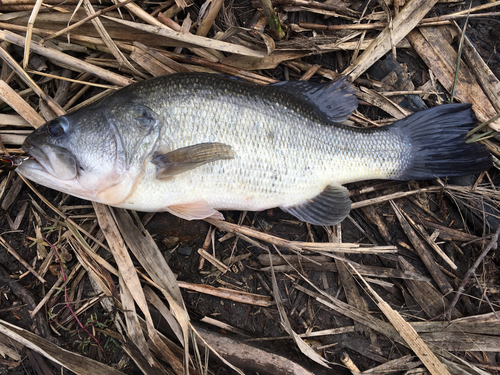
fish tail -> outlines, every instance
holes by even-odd
[[[476,125],[475,117],[470,104],[448,104],[438,106],[415,113],[391,125],[391,130],[398,133],[411,144],[411,154],[410,161],[396,178],[401,180],[420,179],[432,179],[438,177],[464,176],[481,172],[486,170],[492,166],[492,158],[486,146],[474,143],[465,143],[466,134]]]

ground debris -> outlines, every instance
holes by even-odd
[[[344,222],[332,228],[307,225],[277,209],[252,213],[226,212],[226,221],[211,219],[189,222],[166,213],[142,214],[94,204],[30,184],[11,170],[26,157],[21,147],[26,136],[52,118],[91,103],[117,89],[143,79],[180,72],[219,73],[265,86],[285,80],[331,81],[347,74],[353,81],[362,105],[347,122],[361,128],[384,126],[422,108],[452,100],[472,103],[480,123],[468,139],[486,143],[494,156],[500,158],[498,100],[500,66],[495,35],[499,2],[463,4],[450,1],[412,0],[401,2],[279,0],[271,2],[228,0],[146,2],[129,0],[116,2],[85,0],[81,8],[77,1],[25,0],[0,3],[0,95],[2,110],[0,117],[0,220],[0,373],[62,373],[66,369],[78,374],[121,374],[290,373],[299,374],[354,373],[371,374],[415,372],[476,374],[500,373],[500,276],[497,249],[500,218],[499,174],[495,169],[462,184],[458,180],[427,182],[363,182],[349,185],[353,211]],[[273,19],[273,31],[266,24],[266,16]]]

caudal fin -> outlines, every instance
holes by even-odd
[[[415,113],[391,125],[391,131],[397,132],[411,143],[412,147],[411,151],[412,159],[410,165],[396,178],[401,180],[420,179],[432,179],[438,177],[462,176],[481,172],[486,170],[492,166],[491,156],[485,145],[465,143],[465,136],[475,125],[475,118],[470,104],[448,104],[438,106]]]

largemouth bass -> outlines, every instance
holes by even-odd
[[[215,75],[193,73],[164,76],[133,84],[92,105],[48,122],[28,136],[22,148],[34,158],[23,162],[16,171],[29,179],[46,186],[78,197],[114,206],[141,211],[167,211],[186,219],[223,218],[218,210],[261,210],[278,207],[303,221],[319,225],[334,225],[348,216],[351,205],[348,191],[342,184],[369,179],[431,179],[437,177],[465,175],[482,171],[491,166],[490,155],[484,146],[464,143],[465,134],[475,125],[469,104],[443,105],[416,113],[389,126],[368,130],[340,125],[358,105],[352,86],[344,80],[327,84],[288,81],[266,87]]]

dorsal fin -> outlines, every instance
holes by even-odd
[[[327,83],[320,83],[305,81],[283,81],[270,85],[281,89],[301,100],[306,100],[310,104],[317,109],[331,121],[338,122],[345,121],[357,107],[359,102],[356,96],[353,87],[345,77],[335,82]]]

